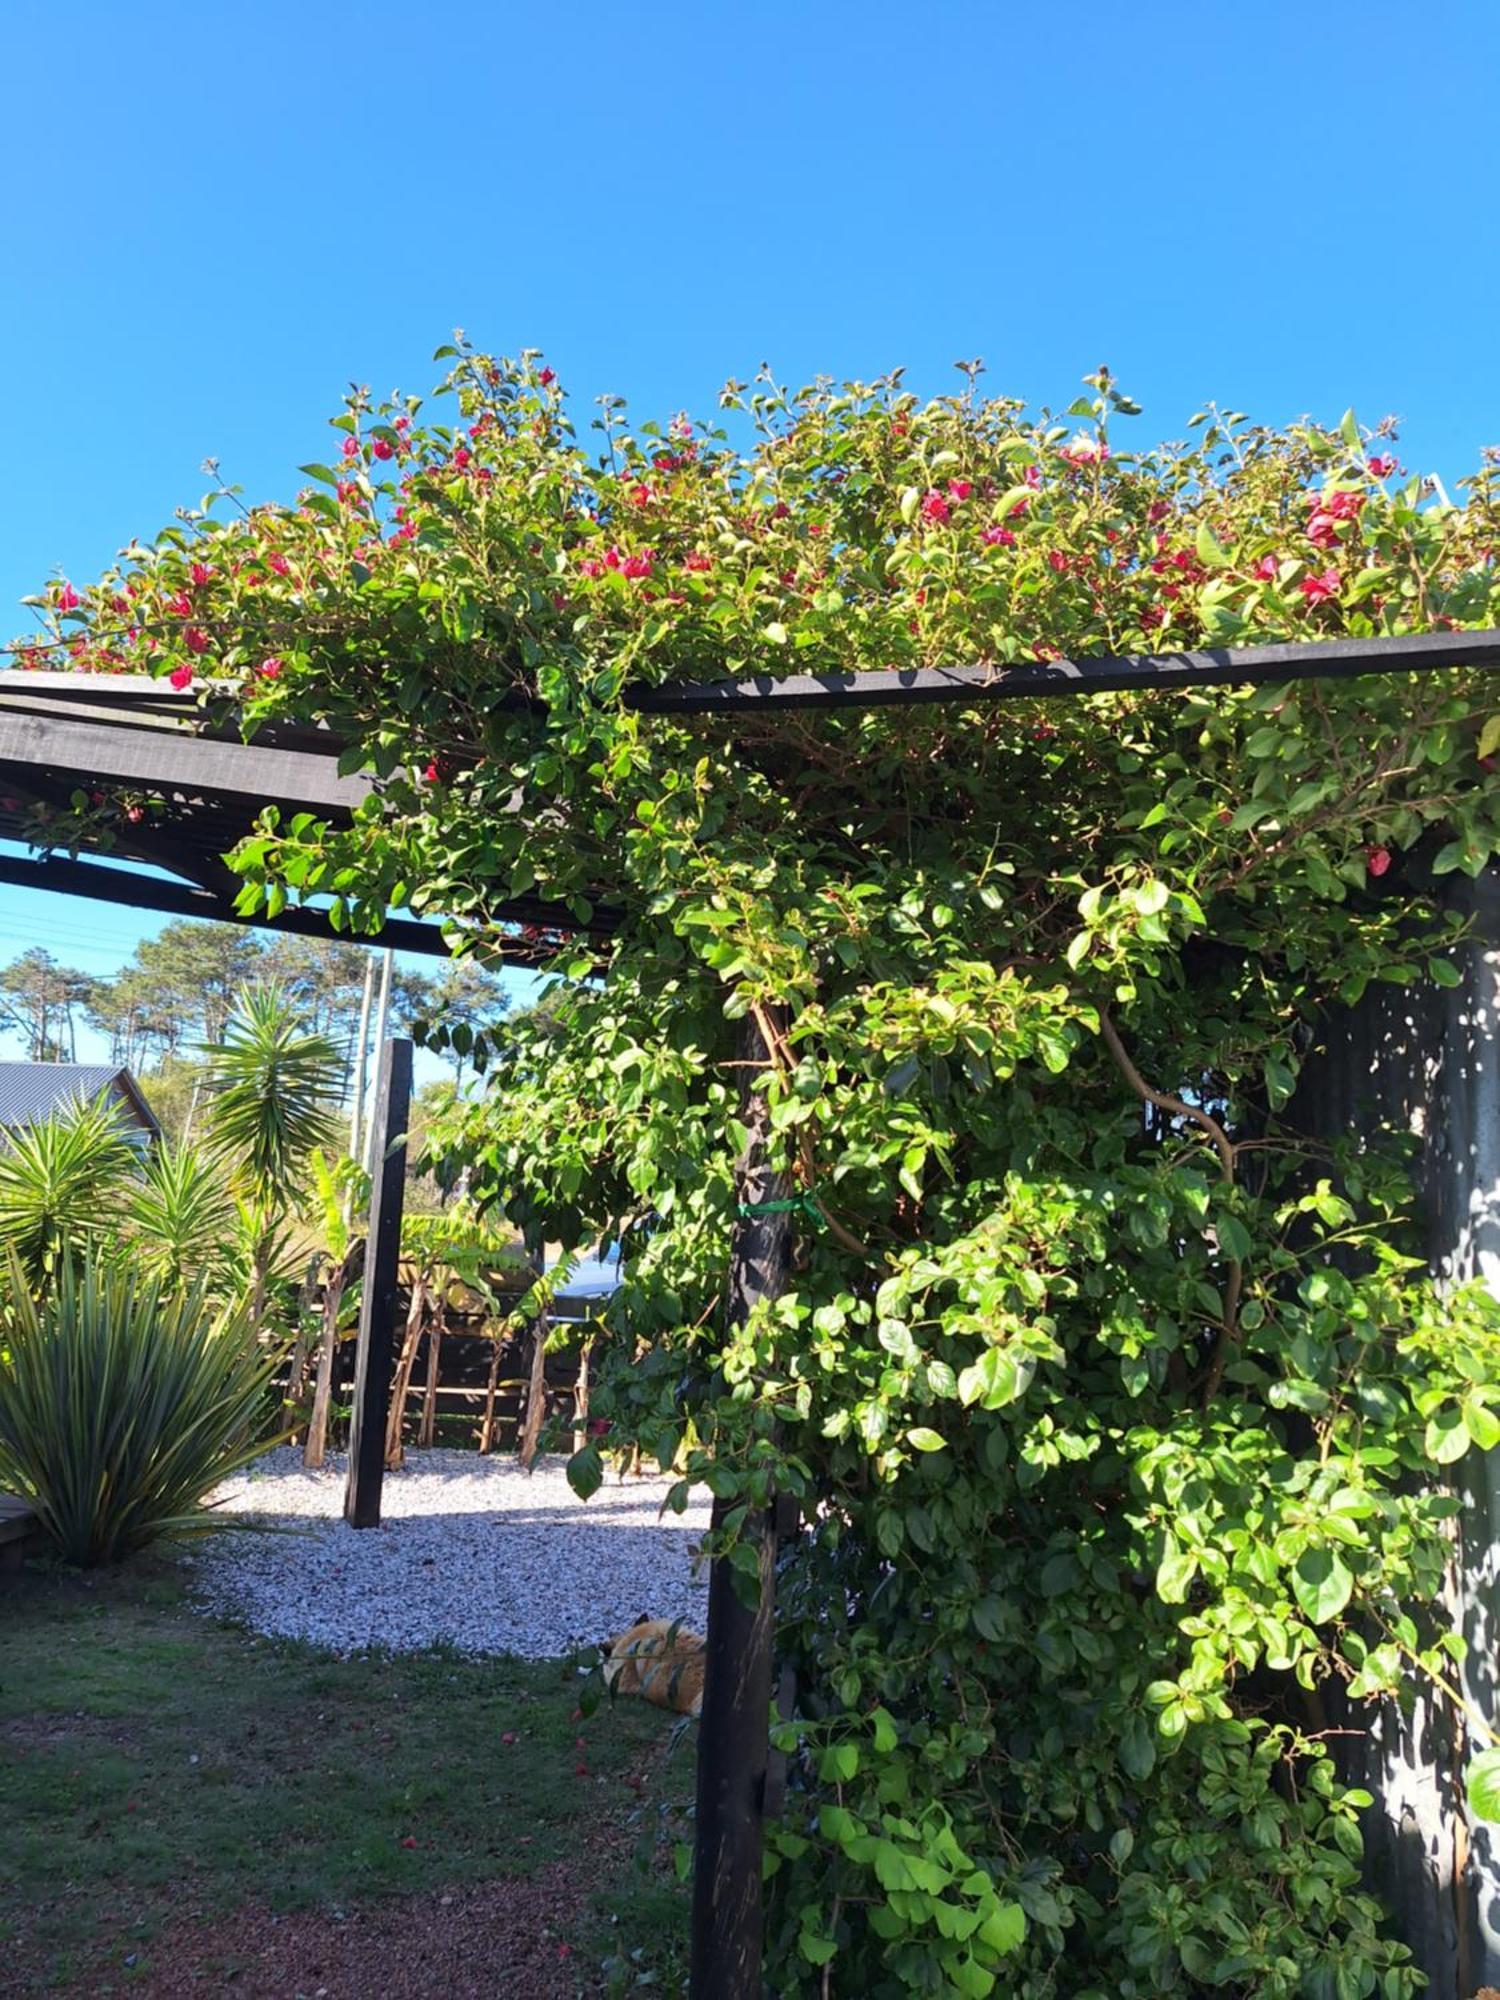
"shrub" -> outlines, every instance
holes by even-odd
[[[211,1312],[201,1282],[178,1290],[97,1252],[61,1258],[51,1282],[38,1294],[14,1251],[8,1252],[0,1317],[0,1484],[28,1496],[57,1551],[70,1562],[86,1567],[122,1559],[162,1536],[202,1529],[214,1523],[200,1501],[217,1482],[258,1454],[272,1440],[258,1434],[276,1354],[257,1345],[242,1310]]]

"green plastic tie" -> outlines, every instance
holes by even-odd
[[[809,1220],[820,1224],[825,1220],[821,1205],[811,1193],[802,1190],[796,1196],[757,1203],[741,1203],[737,1205],[737,1214],[742,1220],[783,1213],[799,1214]]]

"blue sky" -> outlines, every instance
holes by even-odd
[[[0,474],[0,637],[25,628],[17,600],[57,571],[86,579],[132,534],[148,534],[201,494],[209,454],[253,497],[290,494],[348,380],[422,390],[436,375],[429,355],[457,324],[495,350],[545,347],[585,417],[595,394],[618,391],[647,414],[710,413],[720,383],[769,359],[783,379],[876,374],[900,363],[920,391],[950,387],[956,358],[983,355],[990,389],[1063,404],[1101,361],[1145,407],[1140,437],[1174,436],[1207,396],[1264,418],[1402,415],[1405,461],[1453,481],[1500,435],[1497,379],[1500,11],[1488,0],[1113,4],[572,6],[263,4],[251,9],[12,0],[1,11],[0,375],[7,411]],[[0,955],[48,935],[92,970],[140,934],[130,916],[0,888]]]

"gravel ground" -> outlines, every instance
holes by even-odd
[[[505,1653],[533,1659],[557,1658],[615,1635],[639,1617],[674,1618],[700,1631],[706,1612],[706,1569],[694,1574],[694,1555],[710,1511],[705,1493],[683,1515],[657,1514],[670,1482],[661,1479],[609,1480],[586,1504],[572,1495],[561,1458],[540,1459],[529,1476],[514,1458],[441,1450],[408,1453],[405,1468],[385,1476],[381,1528],[353,1531],[342,1520],[345,1460],[338,1456],[321,1472],[305,1471],[294,1447],[269,1452],[219,1490],[215,1501],[225,1513],[265,1522],[271,1533],[235,1528],[206,1537],[190,1557],[193,1599],[203,1610],[232,1618],[265,1635],[303,1640],[343,1653],[378,1647],[417,1652],[443,1643],[467,1654]]]

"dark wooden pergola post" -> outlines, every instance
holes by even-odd
[[[753,1602],[741,1598],[729,1560],[714,1559],[710,1580],[704,1696],[699,1735],[691,1944],[690,2000],[758,2000],[761,1991],[763,1829],[772,1686],[775,1532],[770,1495],[764,1506],[750,1509],[738,1539],[756,1551],[758,1574]],[[748,1087],[743,1115],[748,1137],[735,1174],[738,1214],[731,1242],[727,1303],[729,1326],[743,1325],[760,1304],[775,1300],[784,1290],[793,1240],[786,1182],[769,1161],[770,1114],[765,1095]],[[745,1021],[739,1051],[742,1062],[764,1069],[773,1058],[756,1018]],[[715,1530],[736,1502],[720,1499],[713,1508]]]
[[[344,1519],[355,1529],[379,1526],[392,1360],[412,1071],[413,1044],[407,1039],[390,1039],[382,1047],[372,1126],[370,1221],[361,1299]]]

